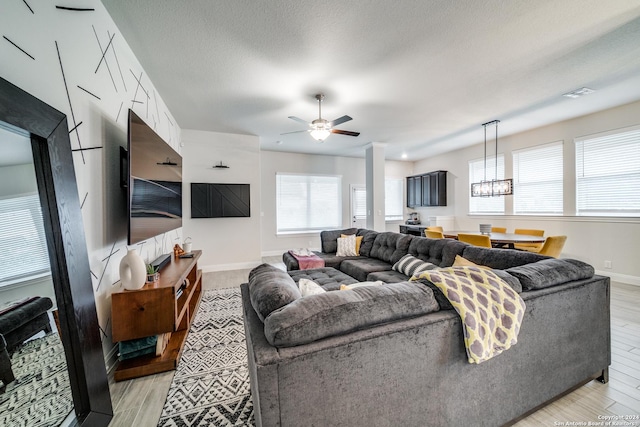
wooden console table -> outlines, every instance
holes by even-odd
[[[114,380],[119,381],[176,369],[192,321],[200,302],[202,291],[202,271],[197,269],[197,261],[201,255],[201,250],[193,251],[193,258],[177,258],[172,256],[171,262],[161,269],[159,284],[147,284],[139,290],[127,290],[112,294],[112,336],[114,342],[129,340],[167,333],[172,333],[165,350],[160,356],[150,355],[120,361],[114,373]],[[176,298],[183,283],[187,285]]]

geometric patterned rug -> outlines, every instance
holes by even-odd
[[[73,409],[73,404],[65,356],[62,343],[57,333],[49,333],[43,337],[31,340],[16,349],[11,356],[12,367],[16,380],[7,385],[4,393],[0,394],[0,426],[32,427],[58,426]]]
[[[242,312],[241,294],[239,287],[204,291],[200,305],[190,329],[180,361],[176,369],[158,425],[159,427],[186,426],[255,426],[251,398]]]

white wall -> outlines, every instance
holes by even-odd
[[[304,247],[320,249],[319,233],[315,233],[291,235],[276,235],[276,172],[315,174],[338,175],[342,176],[342,227],[346,228],[351,227],[350,202],[350,185],[366,185],[365,171],[366,167],[364,158],[341,157],[262,151],[260,155],[261,159],[262,200],[261,205],[263,215],[261,224],[262,250],[263,255],[279,255],[289,249]],[[404,177],[411,173],[412,164],[408,162],[385,161],[385,175],[389,177]],[[398,231],[398,222],[386,224],[388,231]]]
[[[92,0],[88,6],[96,10],[81,12],[56,9],[56,2],[29,2],[34,14],[22,1],[3,2],[0,23],[3,35],[29,54],[24,53],[3,39],[0,45],[0,76],[67,115],[69,129],[78,128],[70,134],[72,149],[98,147],[94,149],[74,152],[74,165],[77,181],[99,321],[104,351],[108,353],[114,348],[110,338],[111,292],[120,289],[118,267],[120,260],[126,253],[126,191],[119,187],[119,146],[126,146],[127,126],[127,111],[130,107],[179,152],[180,129],[101,2]],[[170,252],[174,243],[181,240],[181,229],[136,246],[143,258],[150,260],[160,254]]]
[[[568,235],[562,256],[583,260],[593,265],[599,272],[628,283],[640,284],[640,264],[637,260],[640,253],[638,245],[640,238],[640,218],[604,218],[575,216],[575,152],[574,138],[640,124],[640,101],[514,135],[499,138],[499,152],[505,154],[505,177],[512,177],[511,151],[557,141],[564,141],[564,203],[565,215],[560,217],[512,216],[512,197],[506,196],[506,216],[477,216],[468,214],[468,203],[470,188],[468,177],[468,161],[483,157],[483,143],[463,149],[415,162],[415,174],[437,169],[448,170],[448,207],[432,208],[438,215],[455,215],[455,227],[460,230],[477,230],[479,223],[491,223],[497,226],[505,226],[510,230],[517,228],[545,229],[545,235]],[[604,269],[604,260],[612,261],[612,269]],[[479,138],[482,142],[482,127],[478,125]]]
[[[191,237],[194,249],[202,249],[203,253],[198,265],[205,271],[224,270],[247,268],[258,265],[261,261],[260,205],[261,193],[259,138],[254,136],[190,130],[182,130],[182,137],[184,162],[183,167],[183,233],[185,237]],[[227,183],[250,184],[250,202],[251,216],[247,218],[207,218],[191,219],[191,201],[190,186],[191,182],[200,183]],[[212,168],[221,162],[230,168]]]

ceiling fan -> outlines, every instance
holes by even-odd
[[[295,116],[287,117],[298,122],[303,123],[309,126],[309,129],[283,133],[282,135],[294,133],[309,132],[314,139],[319,142],[322,142],[332,133],[357,137],[361,133],[336,129],[333,127],[353,119],[349,116],[345,115],[332,121],[328,121],[321,117],[321,104],[324,98],[324,94],[318,94],[314,96],[318,101],[319,113],[319,117],[311,122],[308,122]]]

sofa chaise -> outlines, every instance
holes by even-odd
[[[444,426],[461,425],[492,426],[509,424],[594,378],[606,383],[611,356],[610,345],[609,277],[595,275],[592,266],[576,260],[550,258],[517,250],[480,248],[449,239],[436,239],[359,229],[346,229],[321,232],[323,269],[295,270],[295,264],[285,253],[284,260],[290,271],[286,272],[265,264],[251,271],[248,283],[241,285],[250,378],[257,426]],[[526,309],[516,345],[480,365],[468,363],[460,317],[440,290],[426,279],[413,280],[393,267],[407,254],[440,268],[452,266],[458,256],[496,272],[524,299]],[[356,234],[363,237],[359,257],[337,257],[334,242],[341,234]],[[328,292],[303,298],[297,285],[301,278],[311,278]],[[339,291],[340,285],[366,281],[381,280],[387,284]]]

